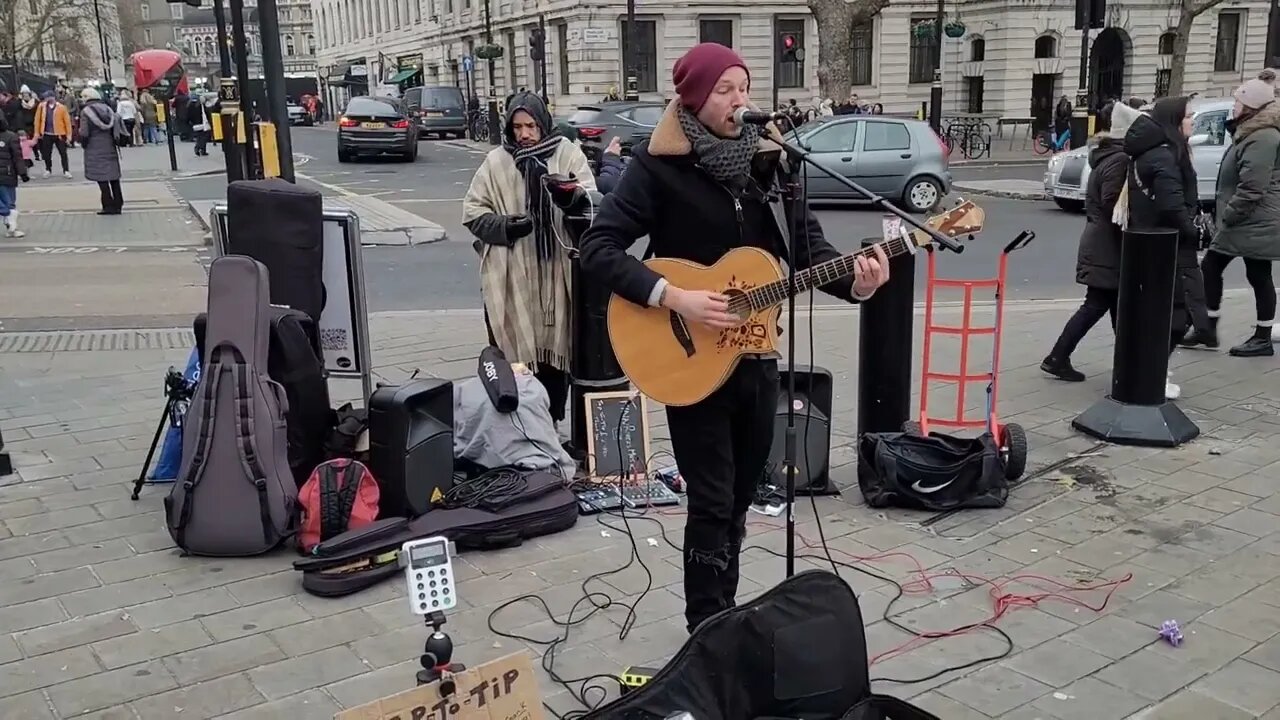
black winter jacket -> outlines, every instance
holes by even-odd
[[[672,110],[668,109],[650,139],[636,146],[631,160],[613,191],[605,196],[598,213],[581,242],[583,268],[624,299],[646,306],[660,275],[626,252],[639,238],[649,235],[649,256],[684,259],[711,266],[731,249],[747,246],[759,247],[786,261],[785,227],[778,226],[788,218],[789,208],[774,210],[784,203],[772,191],[774,177],[766,178],[771,198],[766,200],[757,192],[737,192],[714,180],[700,165]],[[838,257],[840,253],[826,240],[818,220],[806,207],[796,243],[798,270]],[[819,288],[835,297],[852,302],[852,278],[847,277]]]
[[[1128,181],[1129,225],[1131,229],[1172,229],[1178,231],[1178,268],[1197,268],[1198,233],[1193,222],[1198,212],[1198,194],[1196,177],[1188,162],[1185,167],[1179,165],[1175,151],[1161,127],[1148,116],[1142,115],[1135,120],[1124,138],[1125,153],[1131,158],[1132,166]]]
[[[0,130],[0,186],[17,187],[20,178],[27,175],[28,171],[22,153],[20,138],[14,133],[7,130]]]
[[[1089,154],[1091,172],[1087,185],[1085,202],[1086,224],[1080,239],[1076,272],[1077,282],[1088,287],[1112,290],[1119,288],[1120,251],[1122,230],[1111,221],[1116,203],[1126,182],[1129,160],[1121,140],[1104,136]]]

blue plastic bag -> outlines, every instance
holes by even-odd
[[[183,403],[181,408],[175,408],[170,417],[170,425],[163,440],[158,459],[152,472],[148,479],[150,483],[167,483],[175,481],[180,467],[183,435],[183,416],[187,405]],[[182,378],[193,388],[198,381],[200,373],[200,357],[193,347]]]

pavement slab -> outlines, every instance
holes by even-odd
[[[1001,510],[935,514],[866,508],[854,483],[858,308],[801,312],[797,340],[805,363],[812,335],[816,364],[830,369],[836,382],[831,475],[844,494],[797,504],[802,567],[823,567],[818,521],[834,556],[900,582],[919,578],[917,567],[993,578],[1033,575],[1061,580],[1076,604],[1053,598],[1010,610],[994,624],[1009,634],[1014,646],[1000,661],[947,670],[1007,650],[999,636],[972,633],[915,646],[871,667],[874,676],[928,682],[876,684],[949,718],[1147,719],[1257,717],[1279,712],[1280,493],[1274,479],[1280,464],[1280,376],[1270,358],[1242,360],[1211,352],[1178,351],[1172,367],[1185,392],[1180,404],[1203,429],[1201,438],[1180,448],[1160,450],[1108,446],[1074,434],[1069,420],[1106,392],[1111,339],[1100,331],[1085,341],[1074,359],[1090,379],[1074,386],[1042,377],[1036,365],[1073,307],[1064,303],[1009,303],[999,411],[1004,420],[1024,424],[1031,440],[1030,470]],[[171,330],[0,333],[0,429],[18,472],[0,480],[0,697],[8,716],[47,718],[328,718],[336,711],[411,686],[424,634],[393,581],[343,599],[316,598],[301,591],[289,550],[244,559],[183,558],[163,529],[162,500],[168,486],[147,487],[138,503],[126,498],[163,404],[160,381],[166,367],[184,362],[191,342],[184,322]],[[460,661],[475,663],[538,645],[491,635],[489,614],[505,600],[536,591],[563,620],[587,576],[621,567],[632,553],[626,534],[584,517],[574,529],[506,550],[457,557],[461,606],[448,618]],[[613,607],[571,631],[556,666],[565,675],[618,671],[626,665],[664,661],[682,642],[680,556],[663,539],[679,539],[680,510],[631,522],[648,575],[634,566],[596,586],[619,601],[639,601],[635,626],[625,633],[626,611]],[[471,374],[484,337],[478,311],[379,313],[370,318],[377,378],[397,383],[417,371],[457,379]],[[991,615],[989,589],[939,580],[933,590],[895,600],[890,611],[907,627],[936,631]],[[779,519],[753,517],[739,598],[745,599],[781,580],[783,536]],[[872,653],[893,650],[912,638],[881,619],[896,591],[889,582],[841,570],[859,592]],[[535,607],[520,604],[494,617],[497,628],[549,639],[560,631]],[[1245,332],[1249,300],[1233,295],[1224,308],[1225,335]],[[1179,649],[1157,642],[1155,625],[1177,618],[1187,638]],[[562,712],[577,703],[539,670],[548,704]],[[650,419],[657,449],[668,447],[664,413],[655,406]],[[1113,595],[1079,588],[1129,576]],[[956,403],[955,388],[941,385],[931,401]],[[1042,581],[1022,580],[1009,591],[1032,594]],[[936,363],[956,363],[956,348],[940,348]],[[975,390],[963,405],[980,412],[984,395]]]

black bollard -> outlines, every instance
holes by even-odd
[[[857,434],[901,431],[909,418],[912,382],[915,255],[908,253],[890,259],[890,280],[869,299],[861,304],[860,321]],[[864,247],[874,244],[880,239],[863,240]]]
[[[1199,429],[1176,405],[1165,398],[1176,266],[1177,230],[1126,230],[1123,238],[1111,393],[1074,420],[1072,426],[1083,433],[1114,444],[1158,447],[1175,447],[1199,436]]]
[[[2,434],[0,434],[0,478],[13,473],[13,467],[11,458],[9,453],[4,451],[4,442]]]

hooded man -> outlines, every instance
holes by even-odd
[[[597,188],[587,158],[575,143],[557,133],[551,115],[541,98],[531,92],[514,93],[507,104],[502,146],[491,150],[474,176],[463,202],[463,223],[478,239],[482,296],[491,344],[501,349],[510,362],[527,364],[548,391],[552,419],[557,422],[564,419],[569,387],[568,364],[571,353],[571,330],[570,259],[561,239],[567,237],[562,218],[541,183],[546,174],[573,175],[586,190]]]
[[[667,308],[688,322],[723,331],[742,326],[722,293],[680,288],[626,252],[638,238],[648,235],[648,254],[712,265],[732,249],[754,246],[782,260],[787,257],[791,206],[778,195],[781,148],[755,128],[741,128],[734,119],[739,108],[749,107],[750,76],[745,62],[732,48],[705,42],[689,50],[674,66],[674,84],[678,97],[670,103],[648,141],[635,146],[630,164],[582,239],[582,267],[622,298],[637,305]],[[717,391],[693,405],[666,408],[674,456],[687,485],[688,516],[684,537],[684,582],[687,628],[691,632],[708,617],[734,605],[739,579],[739,557],[745,535],[747,512],[766,467],[773,438],[779,386],[778,353],[743,356]],[[874,257],[857,257],[853,275],[822,286],[823,291],[852,303],[866,299],[888,279],[888,264],[879,249]],[[794,260],[799,270],[840,256],[807,206],[793,224],[803,229]]]

